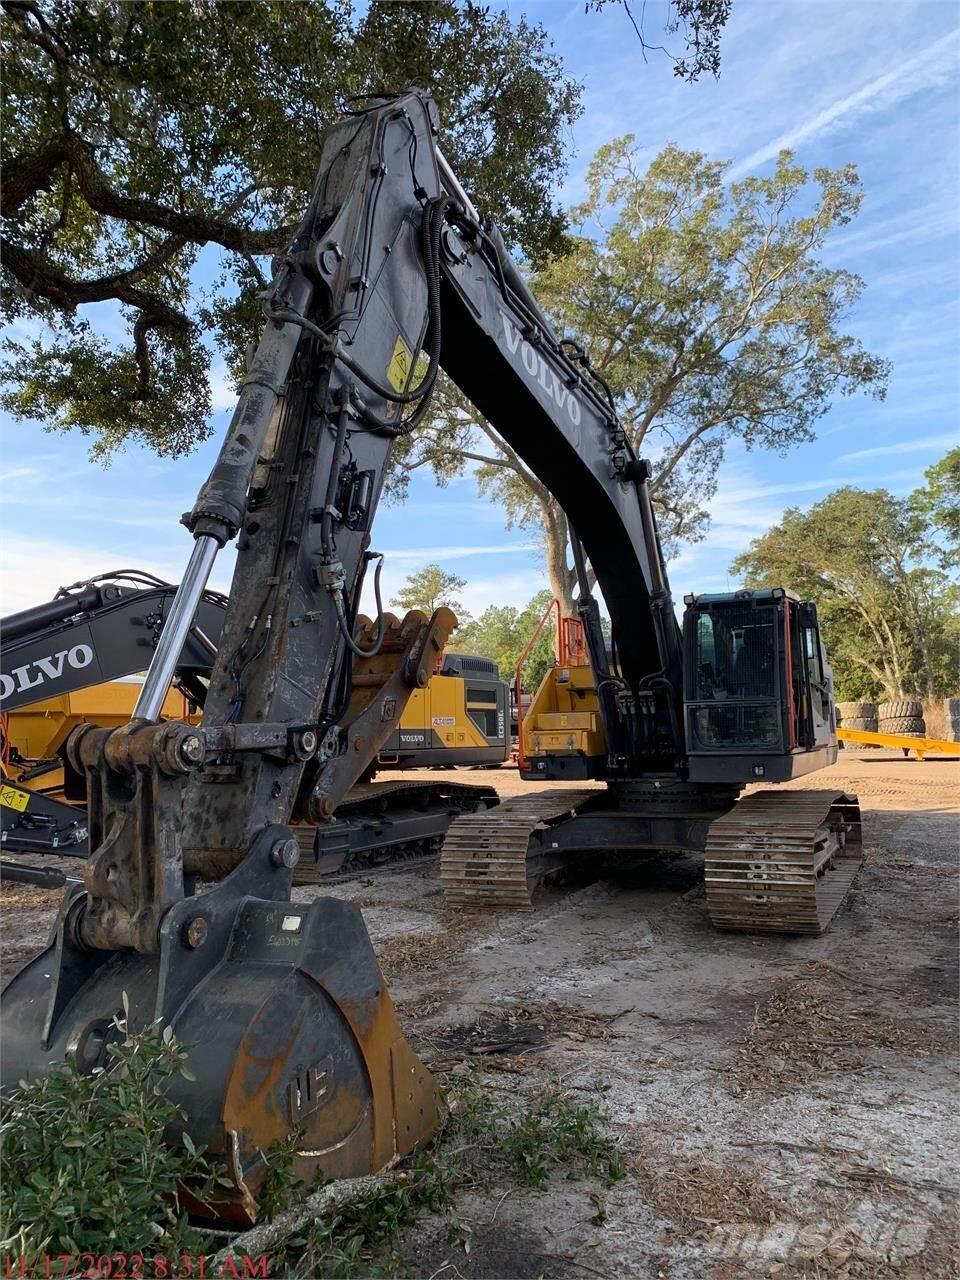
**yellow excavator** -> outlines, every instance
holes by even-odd
[[[412,693],[401,715],[399,724],[378,752],[377,766],[390,769],[420,768],[495,767],[509,759],[511,747],[509,685],[501,678],[496,661],[485,657],[444,651],[438,669],[425,688]]]
[[[174,1087],[191,1135],[220,1166],[220,1188],[205,1213],[231,1222],[255,1219],[270,1146],[296,1134],[296,1173],[334,1178],[383,1169],[431,1137],[440,1108],[434,1081],[404,1039],[358,907],[329,897],[293,902],[290,889],[301,854],[297,823],[329,831],[400,719],[412,691],[425,687],[455,623],[448,609],[398,620],[382,611],[372,525],[394,444],[426,419],[440,367],[551,491],[569,518],[584,640],[605,750],[558,752],[558,776],[593,780],[593,790],[555,786],[453,821],[441,851],[444,890],[474,907],[522,898],[555,857],[595,857],[611,847],[700,849],[725,867],[722,925],[794,930],[824,923],[860,863],[857,802],[838,791],[761,791],[739,799],[745,783],[788,781],[833,762],[837,749],[832,691],[814,606],[782,591],[692,598],[678,627],[659,544],[646,463],[635,456],[608,389],[576,346],[554,333],[492,223],[477,210],[438,148],[439,118],[430,95],[416,91],[368,101],[323,134],[317,186],[262,298],[264,326],[220,453],[185,522],[195,542],[127,726],[76,728],[65,745],[66,787],[86,794],[90,849],[82,884],[66,887],[50,947],[25,966],[2,992],[4,1088],[43,1074],[67,1054],[85,1070],[101,1068],[120,1029],[163,1024],[188,1050],[190,1075]],[[160,718],[219,549],[236,538],[238,556],[199,725]],[[360,619],[359,596],[371,569],[378,616]],[[609,651],[591,585],[595,580],[610,619]]]
[[[89,852],[85,814],[67,797],[64,772],[67,739],[82,724],[116,729],[130,722],[142,682],[134,673],[145,668],[162,632],[176,588],[145,572],[127,569],[99,575],[60,590],[54,600],[4,618],[0,667],[0,847],[4,854],[85,858]],[[469,807],[497,803],[491,788],[450,782],[412,788],[395,783],[372,792],[355,788],[347,805],[321,827],[304,823],[295,831],[305,857],[296,871],[297,882],[306,883],[352,868],[435,854],[451,818]],[[366,778],[373,776],[378,766],[403,769],[428,765],[497,765],[507,758],[510,743],[504,721],[507,691],[492,660],[445,652],[425,688],[414,693]],[[208,591],[179,660],[174,681],[159,712],[161,719],[199,724],[225,611],[225,597]],[[65,885],[67,872],[6,855],[0,861],[0,878],[50,887]]]

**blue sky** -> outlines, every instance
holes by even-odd
[[[908,492],[951,444],[960,442],[960,257],[958,253],[960,24],[954,0],[736,0],[723,44],[721,78],[688,85],[675,79],[666,60],[651,52],[647,65],[620,7],[585,16],[583,0],[513,0],[503,5],[514,18],[524,13],[546,25],[570,72],[584,84],[585,112],[570,136],[570,172],[560,194],[565,204],[580,198],[585,167],[596,146],[629,131],[652,156],[669,140],[734,162],[734,176],[769,171],[780,146],[790,146],[807,166],[857,163],[867,195],[861,216],[829,242],[828,261],[861,273],[869,287],[848,328],[895,365],[886,403],[858,398],[839,401],[820,425],[817,440],[782,457],[734,448],[728,452],[706,542],[682,550],[670,568],[674,595],[737,586],[727,575],[728,564],[744,546],[778,519],[785,505],[809,505],[843,483]],[[2,438],[0,536],[0,609],[5,612],[47,599],[59,586],[109,568],[144,567],[176,580],[190,549],[190,537],[177,523],[207,473],[234,400],[221,369],[214,369],[215,438],[189,458],[172,463],[132,448],[105,469],[89,461],[83,438],[44,433],[38,424],[17,424],[0,416]],[[374,545],[388,554],[384,580],[388,597],[408,573],[433,560],[468,580],[462,601],[475,614],[491,603],[524,603],[545,581],[529,535],[505,530],[501,512],[477,496],[469,475],[442,490],[418,472],[405,505],[380,508]],[[646,24],[657,44],[664,6],[648,0]],[[222,556],[214,575],[217,586],[229,582],[230,556]],[[103,329],[120,337],[116,319],[103,307]]]

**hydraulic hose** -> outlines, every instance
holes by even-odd
[[[405,435],[415,428],[426,414],[438,373],[441,341],[440,272],[440,242],[444,213],[451,199],[444,193],[428,201],[421,220],[421,242],[428,292],[428,368],[418,387],[401,392],[379,381],[318,325],[293,311],[265,306],[264,311],[267,318],[278,323],[292,323],[313,334],[370,390],[379,397],[391,403],[404,405],[416,402],[417,407],[408,419],[394,424],[380,418],[364,404],[360,406],[361,418],[377,431],[392,436]]]
[[[347,647],[354,655],[362,658],[373,657],[379,652],[385,633],[385,620],[382,603],[380,579],[384,560],[382,553],[373,553],[377,555],[378,561],[374,576],[374,587],[377,610],[377,631],[371,648],[366,650],[356,643],[351,633],[352,629],[347,614],[345,600],[345,591],[331,592],[342,636]]]

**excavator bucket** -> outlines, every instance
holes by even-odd
[[[258,1191],[267,1172],[270,1147],[293,1133],[298,1151],[295,1170],[301,1176],[348,1177],[383,1170],[430,1138],[437,1122],[439,1103],[435,1081],[405,1040],[359,910],[350,903],[325,897],[306,905],[289,902],[290,870],[281,857],[291,838],[288,828],[266,830],[242,865],[217,886],[179,902],[164,920],[159,954],[83,950],[74,939],[85,896],[82,891],[66,894],[51,946],[17,974],[4,992],[3,1088],[48,1071],[52,1062],[72,1056],[85,1071],[107,1063],[107,1043],[123,1034],[115,1023],[126,1018],[130,1030],[167,1025],[187,1052],[192,1080],[178,1077],[169,1094],[186,1112],[185,1130],[219,1162],[228,1185],[218,1189],[215,1203],[192,1204],[197,1215],[240,1225],[256,1221]]]

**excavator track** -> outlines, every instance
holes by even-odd
[[[589,799],[597,796],[597,789],[583,790],[543,791],[506,800],[493,810],[462,815],[452,822],[442,845],[440,871],[445,903],[462,908],[484,908],[499,907],[512,910],[533,910],[533,894],[549,870],[543,860],[527,856],[530,840],[534,831],[566,817]]]
[[[451,782],[431,783],[398,780],[357,784],[349,791],[336,809],[335,820],[359,821],[368,829],[371,838],[359,849],[347,851],[340,855],[315,856],[316,826],[300,825],[293,828],[301,850],[301,861],[294,870],[293,883],[297,886],[331,882],[331,877],[343,879],[355,874],[395,870],[403,866],[436,858],[442,840],[450,822],[456,819],[456,811],[482,811],[498,804],[498,795],[492,786]],[[434,815],[430,830],[411,840],[390,839],[391,813],[412,808]]]
[[[861,821],[858,798],[842,791],[780,791],[759,791],[744,798],[710,826],[705,854],[705,878],[708,911],[713,925],[724,930],[815,935],[823,934],[841,905],[862,862]]]

